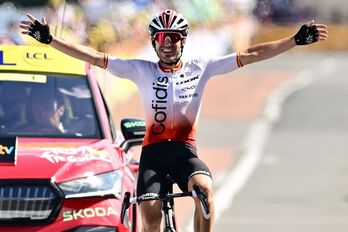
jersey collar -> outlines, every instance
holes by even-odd
[[[177,64],[172,66],[173,67],[167,68],[169,67],[164,67],[159,61],[158,64],[159,68],[164,72],[173,72],[177,71],[182,68],[183,64],[182,60],[180,60]]]

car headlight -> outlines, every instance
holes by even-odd
[[[83,178],[73,180],[64,182],[58,184],[59,188],[64,192],[66,198],[74,198],[85,197],[98,196],[113,195],[118,198],[122,197],[121,196],[122,178],[122,172],[119,170],[115,170],[113,171],[95,175],[93,174],[87,174],[87,176]]]

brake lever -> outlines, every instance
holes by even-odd
[[[124,220],[126,213],[126,212],[130,205],[130,194],[131,196],[130,192],[126,192],[123,199],[121,211],[121,223],[124,224]]]
[[[210,212],[207,201],[207,197],[205,193],[202,191],[201,190],[197,184],[193,185],[194,195],[199,199],[201,206],[203,210],[203,215],[205,219],[210,219]]]

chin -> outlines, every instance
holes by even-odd
[[[173,59],[162,59],[160,60],[164,63],[171,63],[175,60]]]

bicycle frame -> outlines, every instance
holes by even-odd
[[[164,223],[164,231],[167,232],[165,231],[171,232],[169,231],[175,232],[177,228],[176,220],[175,218],[174,203],[174,199],[172,198],[164,198],[166,199],[162,200],[162,208]],[[173,194],[173,182],[168,176],[167,178],[167,188],[168,190],[167,195],[169,194]]]

